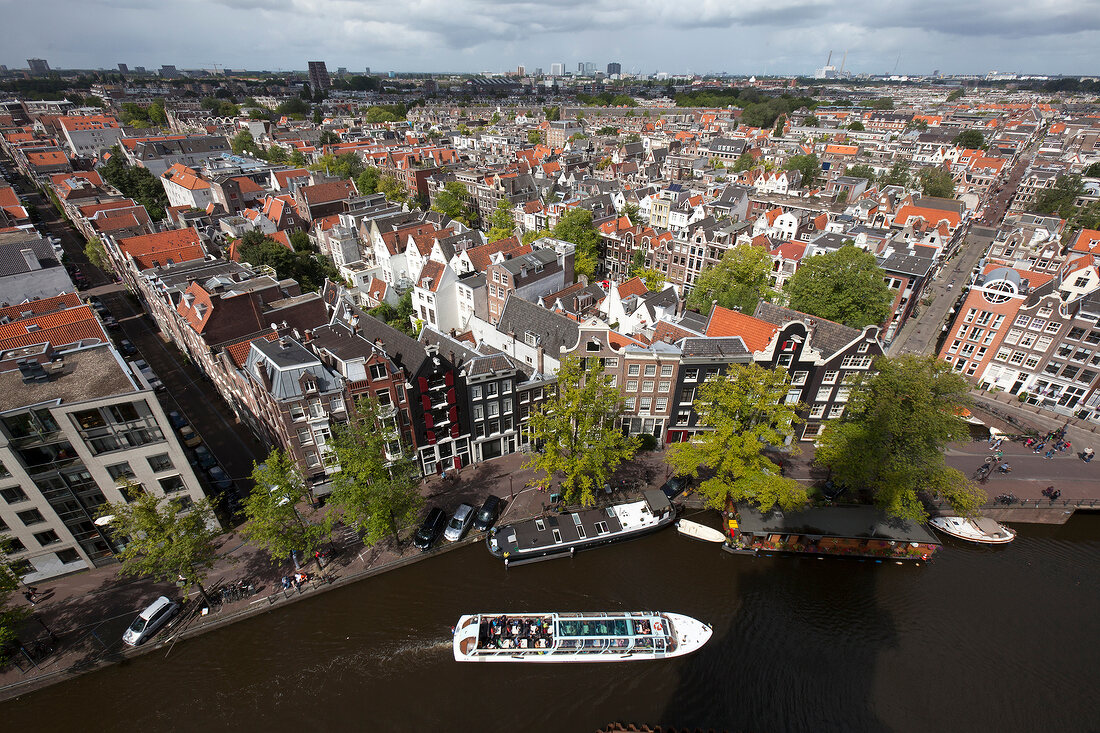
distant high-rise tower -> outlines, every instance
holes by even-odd
[[[556,77],[563,76],[564,72],[564,63],[552,63],[550,69],[551,67],[550,75]]]
[[[581,72],[586,76],[594,76],[596,72],[596,66],[594,62],[583,62]]]
[[[621,75],[621,64],[616,62],[612,62],[607,64],[607,68],[606,72],[608,76],[617,75]]]
[[[51,70],[46,60],[40,59],[28,59],[27,61],[30,72],[33,75],[48,75]]]
[[[310,61],[308,64],[309,76],[311,89],[315,91],[327,89],[331,86],[330,78],[324,61]]]
[[[129,73],[128,65],[125,63],[118,63],[118,69],[120,73],[125,74]]]

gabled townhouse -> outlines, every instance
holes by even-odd
[[[358,192],[353,181],[349,180],[337,180],[305,186],[299,186],[296,190],[294,196],[297,206],[298,213],[305,219],[311,221],[318,218],[339,213],[345,210],[345,202],[358,196]]]
[[[202,178],[196,171],[181,164],[177,163],[168,168],[161,174],[160,179],[171,206],[185,206],[196,209],[205,209],[211,204],[215,202],[214,194],[209,181]]]
[[[531,243],[531,252],[514,256],[504,254],[491,263],[485,271],[488,293],[488,311],[490,323],[497,323],[507,300],[512,293],[526,300],[535,301],[541,296],[561,290],[573,281],[574,244],[545,237]]]

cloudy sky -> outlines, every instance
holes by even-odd
[[[1008,3],[991,0],[767,0],[752,3],[741,0],[181,0],[0,0],[0,14],[6,25],[0,60],[10,68],[25,68],[27,57],[43,57],[55,68],[113,68],[118,62],[155,68],[166,63],[185,68],[305,69],[307,60],[324,59],[331,71],[342,65],[353,71],[506,71],[523,63],[529,70],[559,62],[574,70],[578,61],[621,62],[625,71],[760,74],[809,74],[824,63],[830,49],[837,67],[847,49],[847,69],[857,73],[932,73],[984,73],[992,69],[1035,73],[1100,74],[1100,0],[1030,0]]]

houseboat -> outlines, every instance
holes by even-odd
[[[602,613],[540,613],[463,615],[454,629],[453,650],[456,661],[500,662],[609,662],[673,658],[694,652],[709,640],[713,631],[709,625],[682,614],[663,612],[606,612]]]
[[[927,528],[914,522],[888,517],[882,510],[872,506],[836,506],[812,507],[797,511],[785,512],[776,508],[763,514],[752,505],[727,505],[726,528],[727,540],[722,549],[735,554],[768,555],[786,554],[847,557],[878,562],[920,562],[929,560],[942,544]]]
[[[988,518],[969,518],[954,516],[933,517],[929,522],[932,527],[952,537],[959,539],[982,544],[1006,544],[1014,540],[1016,536],[1015,531]]]
[[[591,509],[569,510],[511,524],[493,528],[486,538],[487,547],[492,554],[503,559],[509,565],[570,555],[578,551],[618,541],[630,539],[655,531],[673,523],[675,519],[675,510],[664,493],[659,490],[646,490],[642,500]]]

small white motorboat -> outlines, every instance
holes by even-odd
[[[942,516],[933,518],[929,521],[930,525],[947,535],[963,540],[985,544],[1005,544],[1012,541],[1017,536],[1015,531],[988,518],[969,518],[954,516]]]
[[[701,524],[684,519],[677,521],[677,529],[679,533],[697,540],[716,543],[721,543],[725,542],[725,537],[721,531]]]

